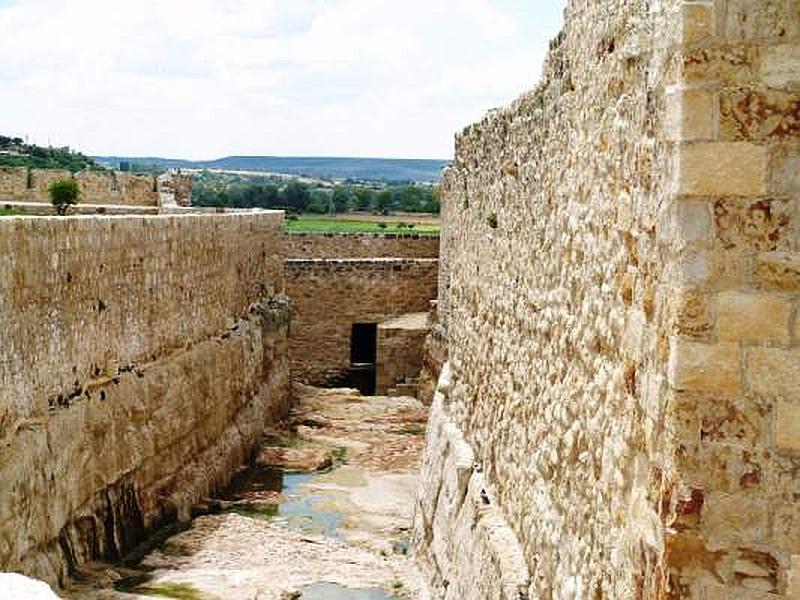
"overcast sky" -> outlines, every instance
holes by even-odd
[[[39,144],[68,145],[91,154],[213,158],[234,154],[451,158],[454,133],[493,107],[505,104],[536,83],[548,43],[560,28],[565,0],[128,0],[0,0],[0,134],[24,136]]]

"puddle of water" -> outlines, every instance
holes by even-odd
[[[321,474],[288,473],[276,468],[255,466],[247,469],[237,475],[222,495],[223,500],[238,502],[231,510],[242,515],[284,523],[292,529],[309,534],[318,534],[341,539],[338,529],[344,521],[344,516],[337,511],[324,510],[319,506],[325,501],[317,496],[303,496],[299,488]]]
[[[303,600],[397,600],[397,596],[387,594],[385,591],[376,588],[368,589],[357,589],[349,588],[333,583],[325,583],[314,584],[301,589]]]
[[[410,541],[408,537],[404,537],[399,539],[392,542],[392,549],[395,554],[408,555],[410,548]]]

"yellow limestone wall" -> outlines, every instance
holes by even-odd
[[[115,559],[145,539],[151,529],[176,518],[188,519],[191,505],[223,485],[250,451],[266,423],[285,416],[289,403],[288,307],[281,295],[284,289],[283,213],[239,215],[143,217],[0,218],[0,512],[0,571],[17,571],[55,583],[82,564],[96,558]]]
[[[565,30],[553,41],[540,87],[458,135],[455,166],[445,176],[439,319],[447,334],[449,361],[434,401],[414,529],[414,548],[437,598],[682,598],[762,600],[800,596],[800,359],[798,209],[800,198],[800,2],[772,0],[573,0],[567,6]]]

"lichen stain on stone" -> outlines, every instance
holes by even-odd
[[[762,140],[770,138],[781,138],[800,136],[800,95],[776,90],[761,91],[745,88],[722,94],[720,101],[720,126],[723,139],[736,140]]]
[[[668,536],[666,540],[666,555],[665,560],[676,573],[697,576],[698,572],[711,574],[719,583],[724,583],[724,579],[719,572],[720,564],[729,553],[723,550],[716,551],[709,550],[705,541],[694,533],[685,532]]]
[[[760,200],[752,202],[744,202],[729,200],[718,200],[714,205],[714,219],[717,239],[724,250],[743,249],[753,249],[761,251],[774,251],[790,248],[793,242],[792,237],[791,203],[777,200]]]

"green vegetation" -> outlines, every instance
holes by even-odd
[[[367,221],[350,220],[301,215],[287,220],[287,231],[301,233],[380,233],[437,235],[440,229],[438,225],[422,224],[415,224]]]
[[[175,599],[180,600],[202,600],[203,597],[196,588],[188,584],[176,583],[165,583],[163,584],[142,586],[134,591],[143,595]]]
[[[237,208],[260,208],[283,209],[293,213],[330,214],[343,214],[355,211],[366,211],[385,215],[397,211],[417,213],[438,213],[440,209],[440,192],[438,186],[427,184],[392,184],[357,181],[336,182],[329,180],[290,178],[274,175],[248,175],[203,171],[194,175],[193,203],[198,206],[213,206]]]
[[[71,179],[66,179],[53,182],[48,189],[52,204],[56,209],[58,215],[66,215],[69,206],[77,204],[80,193],[80,191],[76,181]]]
[[[401,427],[394,429],[390,430],[391,433],[409,435],[413,435],[424,436],[426,433],[426,426],[422,424],[416,423],[407,423]]]
[[[15,138],[0,136],[0,166],[11,167],[43,168],[54,169],[66,169],[74,172],[86,169],[97,170],[104,169],[92,159],[81,153],[72,151],[69,147],[57,148],[46,148],[35,145],[27,144],[20,138]]]
[[[14,216],[24,214],[24,213],[12,209],[0,208],[0,217],[9,216]]]

